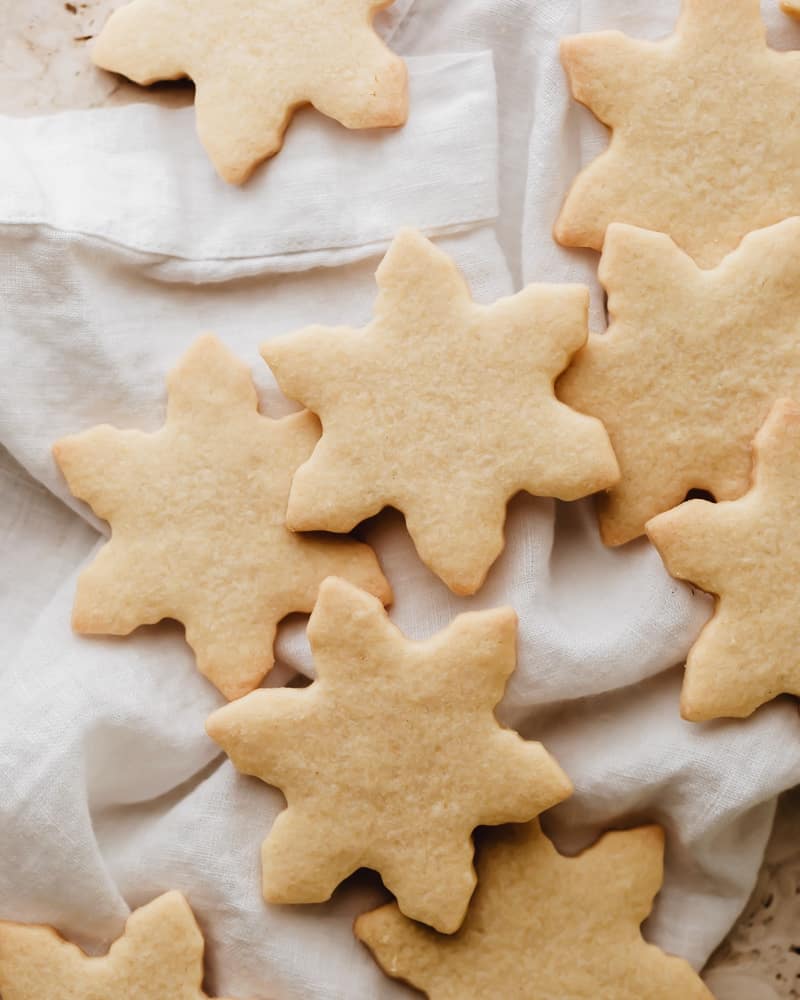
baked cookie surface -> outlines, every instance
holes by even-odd
[[[574,36],[562,41],[562,59],[575,97],[612,130],[609,149],[582,171],[570,190],[555,227],[555,237],[564,245],[602,248],[608,225],[618,221],[667,234],[704,268],[716,265],[750,232],[800,214],[800,133],[796,113],[800,76],[800,51],[778,52],[768,47],[758,0],[684,0],[674,35],[660,42],[636,40],[616,31]]]
[[[273,640],[278,623],[293,611],[312,611],[320,582],[332,573],[344,576],[388,601],[392,594],[371,548],[350,539],[296,535],[285,527],[285,511],[293,472],[311,453],[319,435],[319,422],[307,410],[275,421],[260,414],[251,372],[211,334],[198,339],[169,377],[167,419],[161,430],[151,433],[100,426],[57,442],[53,451],[72,491],[112,526],[111,539],[79,577],[72,622],[79,633],[126,635],[139,626],[170,618],[183,622],[200,671],[229,699],[254,689],[273,666]]]
[[[202,989],[204,940],[185,897],[173,891],[136,910],[128,920],[124,933],[103,957],[89,957],[76,946],[64,940],[50,927],[0,922],[0,990],[4,1000],[163,1000],[210,1000]]]
[[[681,699],[682,716],[693,722],[722,717],[745,717],[780,693],[800,694],[800,634],[795,583],[800,570],[800,405],[779,399],[756,438],[753,487],[737,501],[714,504],[695,499],[648,521],[647,531],[672,575],[690,582],[717,597],[716,610],[689,653]]]
[[[355,934],[368,947],[385,972],[421,990],[431,1000],[486,1000],[491,997],[528,1000],[713,1000],[711,994],[686,961],[667,955],[642,939],[640,928],[662,883],[663,834],[657,826],[610,833],[576,858],[562,857],[535,823],[488,832],[478,854],[478,887],[461,930],[447,937],[405,918],[394,903],[358,917]]]
[[[407,76],[404,62],[389,50],[372,28],[372,16],[394,0],[153,0],[138,0],[114,12],[96,41],[92,53],[95,64],[144,85],[189,76],[195,83],[198,134],[219,174],[229,183],[243,183],[259,163],[277,153],[295,108],[308,103],[346,127],[356,129],[403,125],[407,115]]]
[[[702,270],[665,235],[616,224],[610,227],[598,274],[608,294],[609,327],[606,335],[592,336],[557,383],[557,392],[569,405],[600,418],[607,429],[621,469],[621,480],[598,499],[601,531],[606,544],[619,545],[643,534],[646,520],[679,504],[692,489],[708,491],[718,500],[732,500],[746,492],[751,480],[751,442],[777,398],[800,395],[800,220],[792,219],[750,235],[714,270]]]
[[[587,338],[588,289],[575,285],[531,285],[517,294],[485,306],[473,303],[465,282],[449,257],[418,233],[407,228],[398,234],[376,273],[379,292],[372,321],[365,329],[312,327],[265,343],[261,351],[284,392],[320,416],[324,434],[313,454],[294,476],[286,520],[292,530],[348,531],[387,505],[401,510],[421,559],[457,594],[477,592],[503,547],[507,501],[518,492],[570,500],[607,488],[618,479],[618,466],[602,423],[557,401],[552,384]]]
[[[509,608],[461,614],[444,630],[424,642],[409,642],[390,621],[377,599],[334,577],[324,582],[308,630],[318,678],[309,688],[261,690],[215,712],[207,722],[208,733],[225,751],[239,770],[280,788],[288,802],[261,848],[264,898],[273,903],[325,902],[340,883],[361,866],[377,870],[405,913],[449,933],[459,927],[475,885],[472,834],[475,827],[531,818],[570,795],[571,783],[544,748],[499,725],[493,713],[515,664],[516,614]]]

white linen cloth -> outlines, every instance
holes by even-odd
[[[168,112],[147,105],[0,123],[0,444],[0,671],[0,917],[51,923],[96,951],[120,933],[129,909],[172,887],[185,891],[207,934],[210,993],[262,1000],[401,1000],[414,992],[383,977],[351,932],[352,917],[384,898],[377,877],[356,875],[324,906],[276,907],[262,903],[258,847],[282,803],[280,793],[239,775],[204,734],[203,721],[222,699],[196,671],[179,627],[167,623],[121,639],[75,637],[68,622],[77,572],[101,544],[98,522],[69,495],[49,455],[54,439],[101,422],[152,430],[164,417],[164,376],[200,331],[213,329],[252,366],[266,413],[289,410],[256,352],[261,340],[311,322],[358,324],[368,320],[375,293],[373,271],[395,228],[409,223],[436,237],[461,266],[479,301],[490,301],[530,280],[589,282],[598,329],[604,314],[594,275],[597,257],[555,247],[549,232],[570,178],[604,144],[602,130],[570,102],[556,52],[560,35],[610,26],[653,38],[672,30],[678,1],[604,0],[583,5],[575,0],[404,0],[382,23],[395,48],[410,57],[412,113],[407,127],[394,133],[349,133],[308,110],[297,116],[283,152],[240,191],[218,182],[194,136],[191,111]],[[656,820],[668,831],[666,882],[646,931],[654,941],[701,966],[733,921],[752,887],[773,818],[775,795],[800,779],[800,723],[794,702],[779,699],[746,721],[690,725],[677,715],[682,659],[710,610],[709,600],[667,576],[655,551],[644,541],[609,551],[599,541],[589,501],[568,505],[520,496],[510,506],[506,550],[476,598],[455,598],[419,563],[398,514],[384,513],[366,531],[396,592],[393,619],[413,638],[439,630],[461,609],[511,604],[520,616],[519,660],[500,717],[546,744],[575,781],[576,795],[547,816],[546,825],[564,850],[579,849],[607,827]],[[313,670],[301,619],[280,628],[274,684]],[[764,4],[778,43],[798,43],[798,31]]]

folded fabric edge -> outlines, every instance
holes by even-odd
[[[62,241],[72,239],[101,249],[106,248],[139,262],[150,276],[165,282],[184,282],[192,284],[212,284],[261,275],[296,273],[320,267],[338,267],[381,256],[386,252],[396,232],[392,229],[366,243],[343,244],[322,249],[288,251],[278,254],[257,254],[252,256],[207,258],[197,259],[139,249],[109,237],[87,231],[69,230],[41,221],[19,222],[0,221],[0,234],[17,230],[44,230],[59,235]],[[456,223],[416,227],[426,236],[433,239],[457,235],[493,225],[495,219],[492,215],[482,218],[477,216]]]
[[[43,118],[20,119],[0,118],[0,142],[10,153],[0,165],[0,225],[37,226],[99,239],[144,254],[207,265],[206,270],[225,269],[225,274],[300,270],[314,266],[339,264],[376,253],[401,225],[414,225],[430,236],[456,232],[494,220],[498,213],[498,135],[494,68],[491,52],[409,58],[414,113],[405,129],[383,134],[348,132],[319,114],[309,114],[289,128],[285,149],[242,189],[230,188],[218,180],[195,136],[192,109],[178,111],[138,104],[124,108],[68,112]],[[210,280],[205,272],[196,280]]]

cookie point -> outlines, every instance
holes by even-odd
[[[341,577],[331,575],[323,579],[319,586],[318,595],[320,597],[330,595],[339,591],[344,592],[357,590],[357,588]]]
[[[195,342],[198,345],[212,345],[220,347],[224,347],[223,343],[216,333],[210,330],[205,330],[197,338]]]
[[[237,701],[256,690],[264,675],[254,680],[248,679],[237,681],[215,681],[209,678],[211,682],[229,702]]]
[[[510,606],[503,606],[475,612],[478,615],[485,615],[487,620],[491,622],[493,628],[496,628],[498,632],[505,634],[505,638],[516,638],[519,622],[519,617],[516,611]]]
[[[466,906],[458,917],[449,917],[446,919],[440,919],[432,923],[435,930],[441,934],[450,935],[454,934],[460,929],[464,922],[466,915]]]
[[[251,178],[257,168],[263,160],[248,166],[215,163],[215,168],[223,181],[232,186],[241,186]]]
[[[696,723],[707,721],[709,717],[701,711],[697,707],[686,694],[682,692],[680,700],[680,714],[682,719],[687,722]]]
[[[565,65],[565,69],[569,68],[566,63],[580,45],[581,35],[569,35],[560,39],[559,46],[559,53],[562,61]]]
[[[564,209],[562,208],[552,228],[552,235],[556,242],[564,246],[571,246],[571,231],[569,226],[564,220]]]
[[[228,711],[228,705],[214,711],[206,720],[205,727],[207,735],[216,743],[221,746],[229,731],[229,727],[227,719]]]
[[[644,828],[648,832],[648,836],[655,842],[663,847],[666,842],[666,834],[664,828],[660,825],[656,823],[653,823]]]
[[[645,522],[644,530],[647,537],[652,544],[658,548],[662,537],[661,533],[664,527],[664,523],[666,516],[671,511],[667,511],[656,515]]]
[[[664,830],[659,824],[652,823],[644,826],[638,827],[631,831],[644,844],[658,850],[663,853],[666,838]]]
[[[387,578],[381,572],[375,587],[371,591],[375,597],[377,597],[385,608],[391,607],[394,601],[394,592]]]
[[[599,523],[600,536],[603,544],[610,548],[617,548],[641,536],[643,532],[642,530],[637,531],[623,528],[601,517]]]
[[[170,379],[192,369],[197,364],[219,365],[228,368],[232,366],[244,366],[244,364],[214,332],[206,331],[195,338],[175,366],[170,374]]]
[[[519,617],[515,609],[510,606],[502,606],[496,609],[499,620],[505,625],[509,627],[517,628],[519,621]]]
[[[410,252],[420,256],[436,250],[435,245],[418,229],[408,226],[404,226],[397,230],[383,259],[379,265],[376,274],[378,278],[390,265],[391,260],[403,252]]]
[[[554,794],[559,796],[557,802],[561,802],[571,797],[575,791],[575,786],[570,778],[553,757],[553,762],[559,773],[558,773],[554,789]]]
[[[463,574],[456,576],[450,576],[445,572],[437,573],[443,581],[453,593],[459,596],[472,596],[480,590],[484,583],[491,567],[487,567],[487,569],[479,573]]]

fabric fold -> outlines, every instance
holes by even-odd
[[[164,281],[218,282],[252,274],[282,273],[349,263],[381,252],[401,225],[415,226],[429,235],[451,234],[491,220],[497,215],[497,172],[498,150],[494,69],[490,52],[408,58],[411,114],[407,126],[396,130],[349,131],[310,108],[300,111],[288,131],[284,149],[242,189],[223,184],[203,154],[195,134],[194,109],[171,110],[144,103],[117,109],[76,111],[34,119],[0,118],[0,146],[5,154],[0,170],[0,225],[39,228],[77,235],[96,241],[98,253],[107,245],[150,256],[148,272]]]

